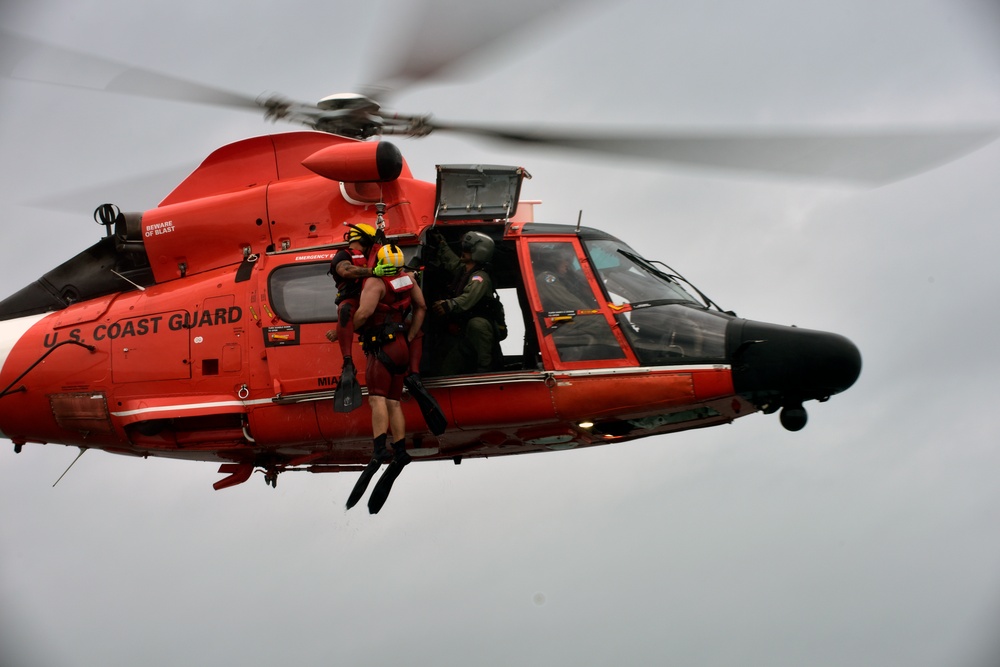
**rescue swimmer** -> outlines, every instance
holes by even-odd
[[[370,408],[372,414],[373,456],[347,501],[347,509],[353,507],[363,494],[374,473],[383,462],[392,462],[374,490],[368,504],[370,513],[377,513],[387,497],[395,478],[411,458],[405,448],[405,417],[400,404],[405,378],[410,372],[410,346],[420,333],[427,311],[427,306],[421,289],[410,273],[403,270],[405,261],[402,251],[392,243],[379,248],[372,278],[365,279],[353,321],[354,329],[358,332],[366,358],[366,378]],[[386,446],[390,433],[392,453]]]

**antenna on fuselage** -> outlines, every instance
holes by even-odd
[[[109,269],[113,274],[129,283],[141,291],[145,291],[146,288],[136,283],[123,275],[112,269]]]
[[[62,474],[55,482],[52,486],[53,489],[63,478],[88,449],[81,447],[80,452],[77,456],[73,461]]]

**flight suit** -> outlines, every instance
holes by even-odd
[[[493,283],[487,271],[479,267],[468,273],[463,262],[444,242],[438,246],[437,260],[440,267],[452,275],[453,280],[445,306],[444,326],[439,332],[446,340],[437,342],[442,358],[439,374],[448,375],[493,370],[500,357],[499,343],[493,313],[495,297]]]

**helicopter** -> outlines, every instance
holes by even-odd
[[[441,375],[427,354],[423,382],[447,416],[445,432],[431,433],[414,398],[404,400],[411,454],[421,462],[574,449],[723,424],[756,412],[776,413],[789,431],[805,427],[807,401],[825,401],[851,387],[861,372],[860,351],[838,334],[747,320],[722,309],[677,273],[596,228],[538,223],[531,203],[518,201],[525,168],[499,165],[438,165],[436,183],[415,180],[401,152],[383,137],[449,131],[514,141],[617,152],[661,151],[670,142],[683,160],[743,162],[772,148],[831,141],[831,137],[730,137],[707,152],[705,138],[603,136],[440,122],[427,116],[385,113],[375,93],[363,91],[304,104],[273,96],[228,98],[214,103],[259,108],[271,119],[303,123],[310,130],[250,138],[218,148],[153,209],[128,213],[106,204],[95,213],[108,232],[95,244],[0,303],[0,330],[4,348],[0,385],[0,431],[19,452],[26,443],[55,443],[125,455],[219,462],[218,490],[240,484],[259,469],[272,487],[282,471],[359,472],[370,457],[370,421],[367,409],[345,414],[333,410],[342,358],[326,336],[336,320],[329,266],[348,225],[371,224],[407,254],[407,263],[433,286],[433,270],[424,264],[432,230],[453,247],[470,230],[490,236],[496,248],[491,271],[510,318],[520,320],[524,338],[488,372]],[[544,295],[546,275],[559,258],[569,265],[585,307],[551,305]],[[860,160],[844,168],[877,169],[878,161]],[[963,138],[962,151],[985,140],[980,134]],[[845,137],[847,147],[857,149],[857,137]],[[781,155],[762,168],[780,168]]]

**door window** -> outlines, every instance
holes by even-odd
[[[601,308],[582,268],[573,243],[567,242],[532,242],[529,247],[532,273],[541,308],[539,319],[543,337],[551,341],[561,362],[575,362],[622,359],[626,356]]]
[[[337,320],[337,309],[335,303],[337,291],[333,278],[329,273],[329,262],[305,264],[291,264],[275,269],[269,278],[269,290],[271,301],[276,313],[283,321],[296,324],[322,322],[331,322]]]

